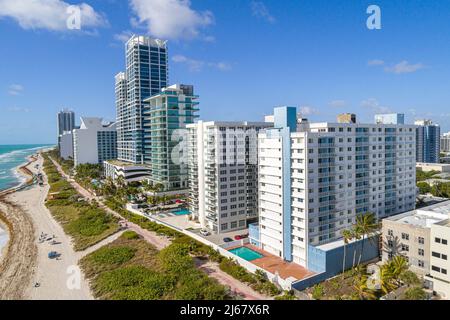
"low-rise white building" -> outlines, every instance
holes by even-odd
[[[432,225],[431,228],[430,251],[431,252],[430,261],[431,270],[429,275],[425,278],[433,283],[433,291],[445,299],[450,300],[450,226],[450,219],[447,219]]]
[[[81,117],[81,125],[79,129],[73,129],[74,162],[75,166],[82,164],[103,164],[104,161],[118,158],[117,157],[117,135],[115,122],[106,125],[102,124],[102,118],[97,118]]]
[[[59,147],[60,157],[66,160],[73,159],[74,157],[73,136],[73,132],[71,131],[66,131],[60,136]]]

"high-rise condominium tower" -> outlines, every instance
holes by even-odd
[[[118,142],[118,159],[127,162],[138,164],[144,164],[144,121],[143,116],[145,105],[144,100],[162,91],[160,90],[168,85],[168,63],[167,46],[166,41],[151,38],[143,36],[133,36],[126,44],[126,72],[122,72],[116,75],[115,83],[117,120]]]
[[[415,125],[417,125],[416,132],[417,147],[416,154],[416,161],[424,163],[440,163],[440,126],[437,124],[433,124],[432,120],[420,120],[415,122]]]
[[[189,177],[189,200],[191,212],[196,216],[203,228],[207,228],[215,233],[223,233],[246,228],[249,221],[257,222],[258,208],[257,180],[258,176],[257,139],[258,132],[262,129],[272,127],[271,123],[261,122],[199,122],[195,124],[188,125],[188,155]]]
[[[75,116],[74,112],[67,109],[65,109],[57,113],[57,131],[58,137],[64,133],[66,131],[67,131],[71,132],[75,127]]]
[[[259,135],[258,152],[259,180],[259,239],[254,239],[264,250],[315,271],[313,261],[308,258],[318,246],[329,244],[342,238],[342,232],[353,225],[357,216],[371,212],[381,218],[414,209],[416,196],[415,145],[415,127],[411,125],[397,125],[345,123],[312,123],[304,122],[297,125],[295,108],[281,108],[275,110],[275,128],[262,131]]]
[[[144,113],[144,162],[151,170],[151,174],[149,180],[153,185],[163,185],[165,191],[169,191],[187,189],[188,185],[187,172],[187,164],[181,149],[183,145],[181,139],[184,137],[187,124],[192,124],[197,117],[198,107],[198,96],[194,95],[194,88],[190,85],[183,85],[179,84],[170,86],[161,90],[161,92],[145,100],[146,106]]]

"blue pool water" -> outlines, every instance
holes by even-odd
[[[50,146],[48,145],[0,145],[0,190],[5,190],[17,186],[26,179],[16,172],[16,168],[27,162],[27,157],[37,152],[38,150]]]
[[[247,261],[251,261],[265,257],[263,255],[253,250],[246,247],[241,247],[239,248],[238,248],[230,250],[230,252],[242,258]]]
[[[191,212],[187,209],[178,209],[180,210],[172,211],[172,213],[178,216],[187,215],[191,214],[189,213]]]

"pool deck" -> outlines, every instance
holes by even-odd
[[[303,267],[297,264],[287,262],[280,258],[276,256],[262,250],[252,245],[248,244],[244,247],[246,247],[259,253],[265,256],[262,258],[253,260],[249,262],[257,266],[274,274],[277,273],[282,279],[286,279],[291,277],[300,280],[304,279],[311,276],[316,273],[310,271]],[[227,249],[229,251],[240,247],[242,246],[238,246]]]

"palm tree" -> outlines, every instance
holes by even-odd
[[[344,242],[344,246],[343,265],[343,269],[342,274],[343,272],[343,277],[345,276],[345,272],[347,248],[348,243],[353,239],[353,232],[352,234],[351,230],[344,230],[342,233],[343,238]]]
[[[360,277],[355,280],[355,285],[354,283],[353,287],[361,300],[376,300],[377,298],[375,293],[374,290],[368,288],[368,277],[365,275],[361,275]]]
[[[387,264],[382,266],[380,270],[380,274],[379,281],[380,289],[385,295],[395,289],[394,281],[394,277],[392,269],[389,264]]]
[[[390,262],[391,267],[392,269],[393,275],[395,278],[399,278],[401,274],[408,270],[408,263],[405,257],[397,255],[398,256],[393,257],[393,258]]]
[[[374,233],[376,231],[379,229],[379,225],[376,221],[375,215],[373,213],[369,213],[367,214],[357,216],[356,220],[355,231],[361,235],[362,237],[361,246],[361,250],[358,261],[358,266],[361,262],[364,249],[365,237],[371,237]]]
[[[353,238],[357,241],[359,241],[361,239],[361,235],[359,231],[355,228],[354,227],[351,231]],[[356,256],[357,250],[356,243],[353,247],[353,260],[352,267],[354,268],[356,264]]]

